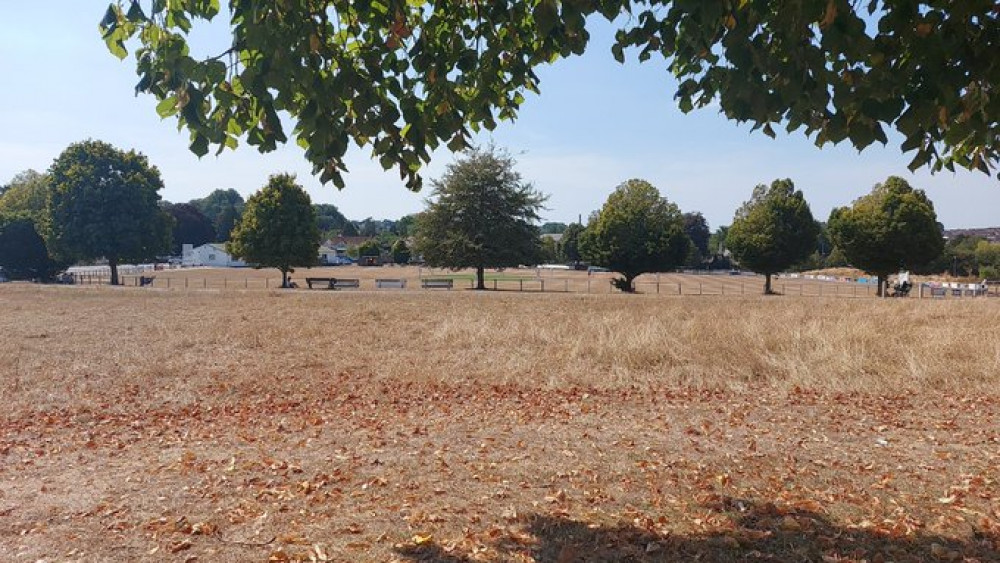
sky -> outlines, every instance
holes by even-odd
[[[816,219],[825,220],[833,207],[847,205],[893,174],[926,191],[946,228],[1000,226],[1000,180],[978,172],[909,172],[905,166],[911,158],[899,152],[900,137],[890,137],[889,146],[873,146],[860,153],[848,145],[817,147],[801,133],[781,134],[775,140],[729,120],[710,107],[683,114],[672,99],[676,85],[662,60],[615,62],[610,53],[612,28],[596,28],[587,54],[539,69],[541,95],[528,94],[517,121],[500,123],[494,132],[478,136],[478,143],[494,143],[515,155],[521,176],[549,197],[542,215],[546,221],[572,222],[600,208],[617,185],[630,178],[645,178],[685,212],[702,212],[712,228],[731,223],[734,212],[758,184],[789,177],[803,191]],[[203,197],[215,189],[235,189],[246,197],[262,187],[271,173],[294,172],[315,203],[334,203],[349,219],[379,218],[394,219],[423,209],[433,181],[456,156],[441,149],[424,170],[425,188],[419,195],[406,190],[395,170],[385,171],[362,148],[349,151],[345,190],[320,184],[295,142],[266,155],[243,143],[237,150],[199,158],[188,150],[188,133],[178,132],[175,120],[158,118],[153,97],[133,94],[137,80],[132,56],[121,62],[108,52],[96,28],[108,4],[103,0],[63,0],[55,2],[13,2],[5,6],[0,28],[0,184],[27,169],[44,171],[67,145],[90,137],[144,153],[161,172],[165,185],[160,196],[175,203]],[[214,23],[192,32],[193,53],[228,43],[223,12]]]

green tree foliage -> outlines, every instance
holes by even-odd
[[[145,156],[134,151],[125,152],[103,142],[89,140],[71,145],[54,161],[49,171],[51,189],[48,210],[51,226],[51,250],[57,257],[72,260],[106,259],[111,270],[111,284],[118,284],[118,263],[151,260],[170,249],[171,217],[159,207],[159,193],[163,186],[159,171],[149,164]]]
[[[181,252],[183,244],[191,244],[195,246],[199,246],[216,240],[216,234],[213,226],[206,216],[201,213],[198,208],[188,203],[181,203],[177,204],[167,204],[162,207],[173,217],[172,239],[173,243],[172,253],[176,255]]]
[[[820,229],[814,219],[801,191],[796,190],[791,180],[776,180],[769,186],[761,184],[754,189],[751,199],[743,204],[737,212],[726,236],[726,243],[740,265],[754,271],[765,275],[764,294],[771,294],[771,276],[785,269],[808,256],[815,248]]]
[[[224,242],[229,240],[231,231],[239,222],[245,203],[243,197],[234,189],[216,189],[204,198],[192,200],[189,203],[197,208],[211,223],[216,234],[215,242]]]
[[[11,215],[27,215],[39,226],[44,224],[46,220],[46,209],[49,187],[48,176],[32,170],[27,170],[15,176],[0,192],[0,213]]]
[[[991,279],[997,279],[997,272],[1000,271],[1000,243],[996,243],[984,240],[977,244],[975,255],[979,269],[979,276]]]
[[[584,225],[575,222],[568,225],[563,233],[563,235],[559,242],[560,250],[560,254],[564,260],[574,263],[578,263],[582,261],[579,245],[580,237],[584,230]]]
[[[416,222],[416,215],[411,214],[402,217],[395,223],[395,234],[404,238],[412,236],[414,233],[414,229]]]
[[[342,234],[346,236],[353,236],[345,231],[355,232],[354,226],[339,210],[334,204],[314,204],[313,206],[316,214],[317,226],[320,232],[327,236],[334,236]]]
[[[684,229],[692,244],[687,257],[685,266],[692,268],[700,268],[709,252],[708,245],[711,234],[708,224],[703,215],[699,212],[683,213]]]
[[[294,175],[278,174],[270,177],[267,185],[248,199],[240,222],[233,231],[231,239],[226,245],[227,251],[257,268],[278,268],[282,274],[282,287],[288,287],[288,274],[294,271],[294,267],[310,267],[318,261],[319,236],[314,209],[306,191],[296,183]]]
[[[540,263],[551,264],[561,261],[560,245],[552,237],[542,236],[539,241],[540,250],[539,261]]]
[[[618,186],[598,213],[592,217],[580,238],[580,252],[588,262],[622,274],[623,278],[616,280],[616,286],[623,291],[634,292],[634,278],[646,272],[659,272],[673,269],[682,264],[690,249],[690,240],[684,232],[683,218],[677,206],[663,198],[655,187],[643,180],[631,179]]]
[[[344,157],[351,142],[368,147],[385,169],[395,167],[411,189],[420,189],[420,167],[442,143],[454,150],[466,148],[472,131],[492,130],[499,119],[514,120],[527,92],[540,92],[536,67],[586,52],[594,26],[619,25],[611,55],[623,63],[627,51],[667,67],[679,82],[674,96],[683,112],[717,103],[725,116],[774,136],[776,127],[803,131],[820,146],[847,141],[861,149],[875,142],[888,143],[887,130],[894,129],[903,136],[902,151],[915,153],[910,167],[976,168],[989,172],[999,159],[1000,96],[991,95],[1000,78],[1000,22],[994,1],[914,2],[823,0],[774,1],[688,0],[495,0],[487,2],[296,0],[247,0],[229,3],[227,50],[196,60],[188,43],[193,27],[218,16],[219,1],[115,0],[99,24],[109,51],[124,59],[127,41],[136,40],[137,91],[154,95],[161,117],[175,117],[190,133],[190,149],[199,155],[236,147],[241,139],[265,152],[289,140],[283,113],[319,178],[343,188]]]
[[[566,223],[556,222],[546,222],[541,225],[540,230],[541,234],[563,234],[567,227]]]
[[[540,260],[538,213],[546,198],[523,180],[515,170],[515,161],[508,153],[491,148],[473,148],[447,168],[443,178],[432,183],[434,189],[426,210],[418,216],[416,228],[416,246],[428,265],[434,267],[475,268],[477,273],[477,289],[485,289],[485,268],[500,268],[536,264]]]
[[[358,245],[357,252],[359,258],[368,257],[380,257],[382,253],[382,244],[377,238],[372,238],[365,241]]]
[[[411,250],[404,239],[400,238],[393,245],[391,250],[393,262],[396,264],[405,264],[409,263],[411,256]]]
[[[876,185],[871,193],[856,200],[852,206],[833,209],[828,223],[831,238],[852,265],[878,277],[878,294],[882,295],[887,276],[900,269],[923,270],[943,252],[944,242],[933,205],[922,190],[915,190],[902,178],[890,177],[884,183]]]
[[[10,215],[0,214],[0,268],[9,279],[48,281],[61,269],[60,265],[50,258],[46,243],[36,229],[34,221],[28,214]]]

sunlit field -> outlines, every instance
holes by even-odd
[[[987,561],[1000,559],[1000,330],[1000,299],[894,300],[791,292],[778,298],[749,295],[753,276],[715,276],[726,292],[666,299],[664,287],[636,295],[548,291],[320,291],[194,285],[191,270],[156,272],[156,281],[188,279],[189,289],[150,287],[0,285],[0,428],[0,561],[688,561],[778,560],[783,561]],[[418,277],[415,269],[391,276],[392,268],[334,269],[373,283],[374,277]],[[242,269],[249,287],[266,273]],[[201,271],[214,282],[220,271]]]

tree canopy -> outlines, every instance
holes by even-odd
[[[248,199],[239,224],[235,228],[226,246],[227,251],[257,268],[278,268],[282,273],[282,287],[288,287],[288,274],[300,266],[306,267],[314,265],[318,259],[319,236],[314,209],[309,196],[301,186],[296,183],[293,175],[279,174],[270,177],[267,185]]]
[[[806,258],[815,250],[820,229],[813,217],[801,191],[796,190],[792,181],[786,179],[773,181],[770,186],[758,185],[753,191],[751,199],[743,204],[736,214],[726,236],[726,244],[741,266],[765,275],[764,294],[771,294],[771,276]]]
[[[189,203],[197,208],[211,223],[216,234],[215,242],[224,242],[229,240],[231,231],[239,222],[245,203],[243,197],[234,189],[216,189],[204,198],[191,200]]]
[[[668,67],[679,83],[674,97],[682,111],[717,104],[725,116],[774,136],[776,127],[803,131],[819,146],[847,141],[860,150],[874,142],[887,143],[891,129],[903,136],[901,151],[914,154],[910,167],[994,169],[1000,157],[1000,96],[991,95],[1000,78],[1000,8],[991,0],[910,2],[827,0],[736,1],[730,0],[493,0],[489,2],[298,0],[229,2],[228,23],[232,38],[225,50],[196,59],[189,44],[192,28],[219,17],[220,1],[115,0],[98,26],[110,51],[123,59],[133,47],[137,74],[136,92],[155,95],[161,117],[175,117],[190,133],[190,149],[199,155],[236,147],[241,140],[268,152],[293,135],[322,181],[344,187],[345,155],[351,143],[368,148],[386,169],[395,167],[411,190],[421,187],[420,168],[443,143],[452,151],[468,147],[471,133],[515,118],[528,92],[540,92],[539,66],[584,53],[595,25],[618,25],[611,54],[622,63],[628,55]],[[291,132],[280,115],[290,118]]]
[[[72,260],[87,260],[106,259],[111,269],[111,284],[118,284],[118,263],[151,260],[170,249],[171,217],[159,207],[160,197],[158,193],[164,186],[156,167],[150,165],[146,157],[134,151],[122,151],[105,142],[89,140],[70,145],[54,162],[49,170],[51,189],[48,210],[51,233],[51,250],[57,257]]]
[[[50,258],[46,243],[39,233],[33,220],[28,215],[8,215],[0,214],[0,268],[9,279],[18,280],[35,280],[46,281],[52,278],[59,270],[60,266]]]
[[[0,192],[0,212],[9,215],[28,215],[38,227],[45,222],[48,188],[49,190],[48,176],[33,170],[27,170],[16,175]]]
[[[188,203],[164,205],[164,209],[173,217],[172,238],[172,251],[175,255],[180,253],[184,244],[191,244],[196,247],[216,240],[216,235],[212,222],[193,205]]]
[[[591,263],[622,274],[623,278],[615,282],[622,291],[633,292],[633,280],[643,273],[668,271],[682,264],[689,251],[690,241],[684,230],[683,218],[677,206],[664,198],[654,186],[643,180],[631,179],[618,186],[598,213],[592,217],[585,230],[580,237],[580,251],[584,258]]]
[[[442,178],[433,182],[433,191],[427,209],[418,216],[416,228],[416,248],[431,267],[475,268],[477,272],[477,289],[485,289],[484,268],[501,268],[537,264],[540,258],[540,234],[536,222],[545,197],[524,181],[516,170],[514,159],[503,151],[491,147],[472,149],[448,166]]]
[[[878,294],[882,294],[884,283],[888,275],[901,269],[921,270],[942,253],[944,241],[933,205],[922,190],[913,189],[906,180],[894,176],[874,187],[871,193],[856,200],[852,206],[836,208],[832,211],[828,224],[831,238],[852,265],[877,276],[879,281]]]
[[[683,213],[684,231],[692,242],[686,261],[686,266],[694,268],[700,268],[706,256],[708,256],[708,247],[711,234],[707,221],[700,212]]]

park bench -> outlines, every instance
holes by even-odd
[[[376,289],[405,289],[406,285],[406,279],[376,279]]]
[[[156,276],[140,276],[138,279],[139,288],[140,287],[152,286]]]
[[[454,280],[449,278],[450,279],[421,279],[421,287],[425,289],[452,289],[454,284]]]
[[[314,284],[318,285],[322,289],[335,289],[336,278],[318,277],[307,277],[306,282],[309,289],[313,289]]]
[[[333,283],[333,289],[360,289],[360,279],[335,279]]]
[[[946,289],[942,287],[931,287],[931,296],[934,298],[944,298],[946,295]]]

